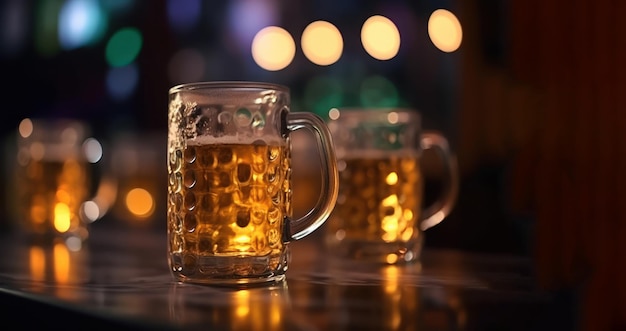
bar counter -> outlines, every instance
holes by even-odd
[[[335,260],[324,249],[321,237],[322,229],[304,239],[291,243],[292,260],[285,281],[274,285],[244,289],[233,289],[176,283],[169,273],[166,258],[166,232],[95,223],[88,242],[78,251],[71,251],[65,245],[45,246],[28,244],[20,235],[10,231],[3,233],[0,242],[3,257],[0,261],[0,304],[4,323],[18,322],[21,327],[39,327],[45,329],[63,329],[204,330],[532,330],[567,329],[568,319],[559,312],[560,307],[557,295],[537,290],[533,280],[532,262],[525,257],[470,253],[461,251],[425,248],[421,262],[402,266],[369,265]]]

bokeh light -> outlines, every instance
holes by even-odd
[[[328,113],[328,118],[331,120],[337,120],[340,116],[340,111],[336,108],[331,108]]]
[[[175,30],[181,32],[185,32],[189,31],[196,26],[200,18],[202,4],[200,0],[167,0],[167,15],[170,26]]]
[[[53,219],[55,229],[60,233],[64,233],[68,231],[70,227],[71,221],[71,214],[69,206],[67,204],[59,202],[55,204],[54,211],[54,221]]]
[[[344,88],[340,81],[332,77],[324,76],[317,76],[308,81],[304,91],[304,105],[307,110],[315,113],[323,117],[327,117],[330,109],[343,106]]]
[[[60,10],[62,6],[62,1],[56,0],[51,0],[47,1],[41,1],[37,2],[35,21],[35,47],[40,56],[49,57],[56,55],[60,49],[57,33],[58,29],[58,18]]]
[[[18,127],[18,131],[21,137],[26,138],[31,137],[29,136],[33,133],[34,127],[32,121],[30,118],[26,118],[21,120]]]
[[[304,55],[312,62],[318,65],[324,66],[333,64],[341,57],[343,50],[343,40],[340,31],[331,23],[324,21],[317,21],[308,25],[303,32],[301,39],[301,45]]]
[[[27,26],[29,23],[27,19],[27,7],[25,2],[21,0],[7,0],[0,3],[0,54],[7,56],[13,56],[21,51],[24,47],[27,35]]]
[[[360,100],[362,105],[368,107],[395,107],[399,105],[399,95],[396,86],[388,79],[382,76],[375,75],[367,78],[362,82],[360,89]]]
[[[118,67],[127,65],[134,61],[138,55],[142,47],[143,37],[138,29],[130,27],[126,27],[115,32],[109,40],[106,46],[105,55],[108,64],[113,67]]]
[[[228,6],[227,11],[227,17],[229,37],[239,49],[247,52],[255,35],[264,27],[276,25],[280,20],[279,6],[277,6],[275,0],[232,0],[227,2]]]
[[[450,11],[443,9],[438,9],[433,12],[430,17],[428,23],[428,30],[429,36],[433,44],[440,50],[444,52],[454,52],[459,48],[462,41],[462,28],[460,23],[456,16]]]
[[[262,68],[269,71],[277,71],[285,68],[291,63],[295,55],[295,43],[293,38],[289,32],[282,28],[275,26],[270,26],[262,29],[254,36],[251,49],[254,61]]]
[[[142,188],[133,188],[127,193],[125,201],[128,209],[132,214],[138,217],[146,217],[151,215],[154,209],[154,200],[151,194],[146,190]]]
[[[392,172],[389,173],[385,179],[385,182],[389,185],[396,185],[398,181],[398,177],[397,173],[392,171]]]
[[[86,219],[85,220],[89,222],[92,222],[97,220],[101,215],[101,213],[98,204],[94,201],[90,200],[83,203],[82,207],[82,211]]]
[[[89,163],[96,163],[101,160],[103,155],[103,151],[102,146],[98,140],[94,138],[87,138],[83,144],[83,150],[86,158]]]
[[[128,12],[133,8],[136,3],[136,0],[107,0],[105,1],[100,1],[100,5],[110,14],[115,15],[119,15],[124,14]]]
[[[58,31],[58,36],[60,44],[63,49],[68,50],[92,44],[100,40],[104,33],[107,25],[105,14],[96,0],[69,0],[63,4],[59,14]]]
[[[367,19],[364,23],[361,30],[361,41],[364,48],[369,55],[378,60],[389,60],[396,56],[399,50],[401,38],[398,30],[395,24],[389,19],[380,15],[375,15]]]
[[[139,71],[135,62],[125,66],[110,68],[106,77],[106,87],[108,92],[112,99],[120,101],[127,99],[131,96],[136,89],[139,81]]]
[[[192,48],[188,48],[186,49],[181,49],[174,54],[169,61],[168,66],[168,74],[170,81],[176,84],[196,81],[200,81],[204,77],[206,66],[206,62],[201,52]]]

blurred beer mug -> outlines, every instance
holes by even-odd
[[[102,147],[96,139],[92,138],[89,125],[82,121],[66,119],[26,119],[21,120],[18,128],[17,143],[17,160],[16,177],[17,199],[16,203],[18,224],[25,234],[36,241],[50,242],[56,239],[61,239],[75,247],[89,237],[88,223],[99,218],[101,214],[94,215],[95,204],[89,208],[89,199],[94,186],[94,171],[90,165],[99,161],[102,156]]]
[[[411,109],[353,109],[332,109],[329,127],[333,136],[338,162],[340,182],[340,190],[336,206],[326,227],[326,242],[331,254],[338,257],[372,261],[390,264],[413,261],[419,258],[423,244],[423,231],[441,222],[449,213],[454,206],[458,189],[458,177],[455,157],[450,152],[446,138],[437,132],[422,132],[419,113]],[[446,180],[439,200],[423,211],[424,182],[421,159],[423,149],[434,149],[444,161]]]
[[[325,222],[335,204],[338,187],[337,169],[330,133],[325,123],[315,114],[303,112],[290,113],[290,97],[288,88],[276,84],[248,82],[204,82],[179,85],[172,88],[169,94],[168,169],[168,243],[170,268],[175,280],[199,283],[229,285],[242,285],[283,280],[288,266],[290,254],[288,242],[305,237]],[[321,194],[315,205],[306,215],[292,220],[291,132],[303,128],[310,130],[317,139],[321,164]]]

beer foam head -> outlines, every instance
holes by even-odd
[[[399,157],[402,158],[419,158],[421,154],[420,150],[412,148],[405,148],[393,150],[369,149],[346,149],[340,148],[336,150],[337,157],[340,159],[386,159]]]
[[[190,138],[186,140],[187,145],[199,146],[202,145],[225,144],[263,145],[284,145],[285,143],[283,140],[277,137],[271,137],[267,136],[259,137],[244,135],[236,135],[215,137],[213,136],[203,135],[205,136],[198,136],[194,138]]]

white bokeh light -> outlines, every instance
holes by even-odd
[[[301,39],[301,45],[304,55],[312,62],[318,65],[324,66],[333,64],[341,57],[343,50],[343,40],[340,31],[331,23],[324,21],[317,21],[308,25],[303,32]]]
[[[456,16],[450,11],[443,9],[438,9],[433,12],[430,17],[428,23],[428,30],[429,36],[433,44],[440,50],[444,52],[452,52],[457,50],[460,46],[462,39],[462,28],[460,23]]]
[[[380,15],[376,15],[367,19],[364,23],[361,30],[361,41],[365,50],[372,57],[379,60],[389,60],[396,56],[399,50],[401,40],[399,32],[395,24],[389,19]]]
[[[262,68],[269,71],[277,71],[285,68],[293,61],[296,49],[294,40],[290,33],[284,29],[276,26],[270,26],[262,29],[256,34],[252,42],[251,51],[255,62]]]

